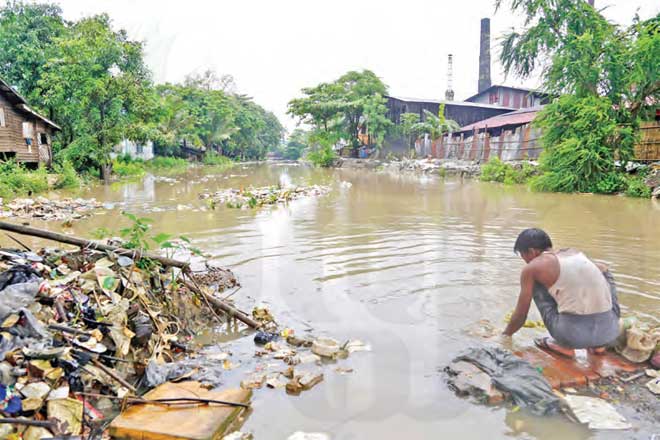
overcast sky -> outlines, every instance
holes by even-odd
[[[66,19],[76,19],[105,11],[112,17],[115,27],[126,29],[131,38],[145,41],[148,62],[157,82],[178,82],[188,73],[212,68],[219,73],[234,75],[239,91],[254,97],[255,101],[275,113],[290,130],[296,123],[286,115],[286,103],[299,94],[301,88],[332,80],[349,70],[368,68],[374,71],[389,87],[391,95],[442,100],[447,83],[447,54],[454,54],[454,87],[456,100],[461,100],[475,93],[477,86],[480,18],[491,16],[492,82],[535,87],[534,80],[523,83],[515,78],[505,80],[497,60],[497,36],[520,22],[506,9],[495,14],[493,0],[409,0],[403,1],[357,0],[56,0],[62,7]],[[660,12],[660,2],[656,0],[596,0],[596,7],[610,6],[604,14],[610,19],[622,23],[630,23],[636,10],[644,19]]]

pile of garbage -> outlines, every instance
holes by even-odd
[[[50,199],[43,197],[36,198],[18,198],[4,205],[0,199],[0,217],[11,217],[32,218],[49,221],[78,220],[92,215],[94,211],[103,207],[112,208],[99,202],[95,199],[68,198],[62,199]]]
[[[290,201],[306,197],[316,197],[324,195],[330,192],[331,188],[327,186],[319,185],[314,185],[310,186],[294,186],[290,187],[272,186],[242,189],[227,189],[211,193],[200,193],[199,198],[208,201],[209,206],[214,209],[217,204],[223,204],[231,208],[243,209],[252,208],[256,208],[268,205],[283,204]]]
[[[117,412],[117,405],[130,403],[155,381],[157,370],[186,357],[192,338],[200,329],[208,327],[222,310],[233,310],[231,306],[215,298],[211,294],[239,285],[232,273],[225,269],[213,268],[197,274],[136,255],[132,258],[120,252],[85,249],[69,252],[58,249],[42,249],[36,252],[7,249],[0,250],[0,412],[4,420],[0,425],[0,437],[30,440],[65,435],[69,438],[101,438],[108,414]]]
[[[383,165],[383,170],[393,172],[403,172],[401,171],[424,173],[428,174],[437,173],[457,174],[463,176],[467,176],[472,177],[480,174],[480,165],[473,162],[466,161],[435,159],[404,159],[391,161]]]

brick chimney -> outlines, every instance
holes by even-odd
[[[490,18],[484,18],[481,20],[480,43],[479,66],[478,93],[480,93],[491,86],[491,74],[490,70],[491,66],[490,47]]]

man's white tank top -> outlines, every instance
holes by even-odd
[[[612,309],[612,301],[610,287],[600,269],[588,258],[583,253],[573,249],[565,249],[553,254],[558,258],[560,273],[556,283],[550,287],[549,291],[558,304],[558,312],[582,315],[606,312]]]

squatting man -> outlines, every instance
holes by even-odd
[[[520,280],[521,288],[516,307],[509,323],[504,331],[504,335],[511,336],[521,328],[526,320],[532,299],[533,300],[551,337],[537,338],[534,343],[539,347],[567,357],[575,357],[575,349],[585,349],[594,354],[602,354],[607,346],[613,343],[619,335],[619,322],[620,312],[614,280],[606,266],[594,262],[583,253],[575,249],[554,250],[552,242],[547,233],[540,229],[532,228],[521,231],[514,245],[514,251],[527,263],[522,270]]]

